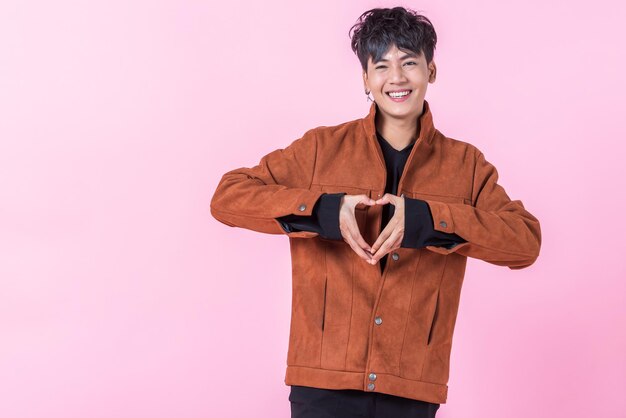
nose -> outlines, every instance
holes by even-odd
[[[407,79],[402,69],[402,66],[392,66],[391,70],[389,74],[389,81],[392,82],[397,83],[406,81]]]

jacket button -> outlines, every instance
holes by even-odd
[[[399,258],[399,254],[395,252],[391,254],[393,255],[392,256],[393,260],[397,261]]]
[[[447,227],[447,223],[444,221],[440,221],[440,223],[439,223],[441,227],[445,228]]]
[[[369,391],[370,390],[374,390],[375,386],[373,383],[369,383],[367,387]]]
[[[298,211],[305,211],[306,207],[306,205],[305,204],[301,204],[298,209],[300,210]]]
[[[375,373],[370,373],[368,377],[369,377],[369,379],[373,381],[376,380],[376,376],[377,377]]]
[[[380,325],[382,322],[382,318],[379,316],[378,315],[375,319],[375,323],[376,325]]]

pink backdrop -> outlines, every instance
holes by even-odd
[[[362,11],[397,2],[273,1],[132,1],[82,2],[2,1],[0,11],[0,416],[13,418],[236,417],[289,417],[288,387],[283,382],[288,339],[291,289],[288,238],[224,226],[209,215],[209,201],[221,175],[232,168],[255,165],[263,154],[285,146],[314,126],[336,124],[366,115],[369,106],[363,94],[359,63],[349,48],[348,30]],[[436,125],[446,135],[476,144],[499,170],[501,185],[542,221],[543,245],[539,260],[527,270],[515,271],[469,259],[452,353],[449,398],[437,415],[443,418],[626,417],[626,286],[623,248],[625,200],[624,47],[624,2],[457,0],[402,3],[423,11],[433,22],[440,38],[435,55],[439,76],[427,93]]]

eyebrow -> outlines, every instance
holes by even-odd
[[[418,58],[418,56],[417,55],[413,53],[409,53],[401,57],[400,60],[403,60],[409,58]],[[390,60],[382,58],[376,62],[387,62]]]

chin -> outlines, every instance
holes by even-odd
[[[417,104],[401,103],[393,103],[391,104],[385,104],[384,106],[380,106],[383,111],[391,116],[398,117],[405,117],[409,116],[415,112],[417,108]]]

